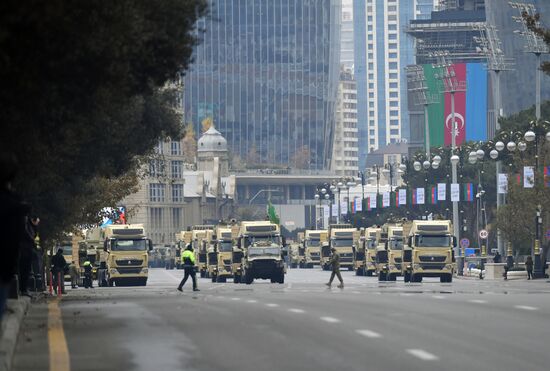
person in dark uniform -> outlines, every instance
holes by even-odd
[[[335,248],[334,247],[330,249],[332,253],[331,259],[329,263],[330,263],[332,267],[332,271],[331,276],[329,281],[326,285],[330,287],[335,276],[337,276],[340,282],[340,285],[338,285],[338,288],[343,288],[344,286],[343,280],[340,271],[340,257]]]
[[[65,294],[64,281],[64,276],[67,269],[67,264],[65,259],[63,255],[63,249],[59,248],[56,254],[52,259],[52,270],[54,289],[57,294],[59,285],[60,287],[61,285],[62,293]]]
[[[533,276],[533,260],[531,256],[528,256],[525,262],[525,268],[527,272],[528,276],[528,280],[531,280]]]
[[[185,251],[181,255],[181,260],[184,270],[184,277],[180,283],[177,289],[178,291],[182,291],[182,287],[190,276],[191,276],[193,284],[193,291],[201,291],[197,288],[197,284],[195,270],[195,255],[192,246],[189,242],[186,247]]]

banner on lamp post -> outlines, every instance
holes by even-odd
[[[407,190],[405,189],[399,189],[398,192],[398,204],[401,205],[406,205],[407,203]]]
[[[499,173],[498,176],[498,194],[504,194],[508,193],[508,174],[503,173]]]
[[[377,207],[377,196],[375,193],[374,195],[370,195],[369,200],[369,207],[372,209],[376,209]]]
[[[336,203],[335,202],[332,206],[332,217],[337,217],[338,215],[338,207]]]
[[[524,178],[523,176],[524,182],[524,188],[533,188],[534,186],[534,167],[532,166],[524,166]]]
[[[446,201],[446,183],[438,183],[437,188],[437,200],[440,201]]]
[[[341,215],[347,214],[348,212],[348,203],[346,202],[341,202],[340,205],[341,203],[340,209]]]
[[[417,188],[416,191],[416,200],[417,204],[421,205],[425,204],[425,189],[423,188]]]
[[[452,202],[456,202],[460,201],[460,185],[457,183],[451,183],[450,191],[451,195],[451,200]]]
[[[382,206],[385,208],[390,206],[390,193],[388,192],[384,192],[383,195]]]

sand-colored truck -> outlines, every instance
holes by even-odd
[[[312,268],[317,265],[321,265],[321,250],[323,245],[328,246],[328,230],[306,230],[304,236],[302,245],[304,250],[304,268]],[[326,265],[326,259],[324,259],[325,263]]]
[[[232,261],[233,257],[233,250],[238,232],[238,228],[230,225],[218,225],[214,230],[213,235],[214,239],[214,243],[212,251],[209,250],[208,258],[211,282],[226,282],[227,278],[233,277]]]
[[[373,226],[365,229],[363,236],[364,240],[363,241],[365,253],[365,272],[366,276],[372,276],[376,274],[376,256],[378,244],[378,239],[381,233],[381,229],[377,226]]]
[[[189,230],[176,233],[175,259],[175,263],[176,269],[183,269],[181,261],[181,254],[185,249],[187,245],[192,242],[192,232],[189,228]]]
[[[106,226],[103,230],[104,240],[104,251],[106,254],[106,280],[109,286],[113,286],[136,285],[145,286],[148,278],[148,252],[153,249],[152,241],[146,237],[145,230],[142,224],[115,224]]]
[[[453,249],[457,244],[457,240],[453,233],[453,227],[451,221],[447,220],[414,220],[410,227],[407,244],[410,249],[410,262],[403,262],[408,265],[408,271],[405,280],[410,279],[411,282],[422,282],[423,277],[439,277],[441,282],[452,282],[454,270],[454,261]],[[409,257],[405,255],[404,260],[409,260]]]
[[[195,255],[197,267],[201,278],[205,278],[208,272],[207,267],[207,250],[208,248],[207,231],[213,231],[214,227],[213,225],[196,225],[191,228],[192,234],[192,243]]]
[[[331,224],[328,229],[329,241],[328,247],[329,251],[334,247],[340,256],[340,268],[348,268],[348,270],[354,270],[354,250],[356,247],[356,242],[358,239],[358,231],[350,224]],[[327,270],[330,269],[326,261],[323,269]]]
[[[403,250],[404,246],[403,235],[403,227],[399,224],[394,225],[389,225],[387,228],[387,233],[388,235],[386,244],[387,248],[388,260],[387,281],[396,281],[396,277],[403,275],[402,266]]]

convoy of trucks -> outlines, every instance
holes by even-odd
[[[196,268],[201,277],[209,278],[214,282],[225,282],[232,277],[233,282],[250,284],[256,279],[265,279],[275,283],[284,283],[286,271],[285,257],[289,254],[288,264],[294,267],[311,268],[318,265],[323,269],[330,269],[329,261],[332,247],[340,254],[340,267],[355,271],[358,276],[377,276],[379,281],[396,281],[399,276],[406,282],[422,282],[424,277],[439,277],[441,282],[452,282],[455,266],[454,250],[456,243],[451,222],[447,220],[414,220],[388,223],[358,230],[349,224],[332,224],[325,230],[306,230],[298,236],[298,241],[289,249],[278,225],[267,221],[246,221],[215,225],[197,225],[175,235],[175,243],[153,247],[152,241],[147,237],[142,224],[117,224],[87,230],[82,241],[78,241],[78,260],[89,260],[94,266],[94,273],[103,285],[113,286],[136,285],[146,285],[150,267],[181,268],[181,254],[188,243],[192,244],[196,257]],[[62,240],[66,261],[73,262],[72,248],[68,242]]]

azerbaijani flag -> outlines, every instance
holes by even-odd
[[[546,187],[550,187],[550,168],[549,166],[545,166],[544,169],[544,186]]]
[[[430,190],[430,203],[433,204],[437,204],[437,187],[431,187]]]
[[[398,207],[399,207],[399,200],[398,191],[395,191],[395,195],[394,193],[395,199],[395,206]]]
[[[413,188],[412,195],[412,204],[415,205],[417,204],[417,195],[416,188]]]
[[[463,187],[464,201],[471,202],[473,201],[474,197],[474,190],[473,183],[467,183],[463,185]]]
[[[371,211],[371,208],[370,197],[367,197],[366,200],[367,200],[366,203],[366,207],[367,211]]]

